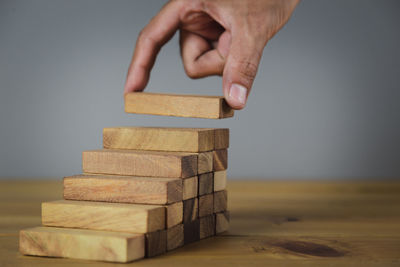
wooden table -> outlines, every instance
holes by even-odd
[[[203,240],[158,257],[130,263],[135,266],[297,266],[400,266],[400,182],[344,181],[336,182],[316,181],[229,181],[229,205],[231,212],[231,230],[225,235]],[[114,264],[65,259],[31,257],[23,256],[18,253],[18,231],[23,228],[40,225],[40,202],[62,198],[62,186],[60,178],[58,181],[0,181],[0,266],[117,266]]]

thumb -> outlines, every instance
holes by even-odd
[[[232,35],[232,41],[226,61],[223,73],[223,91],[226,100],[231,107],[235,109],[242,109],[246,106],[247,99],[257,72],[259,63],[261,58],[264,45],[260,45],[255,38],[247,36],[241,36],[236,38]]]

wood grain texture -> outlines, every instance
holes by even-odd
[[[226,189],[227,181],[227,171],[225,170],[223,171],[218,171],[214,172],[214,191],[221,191]]]
[[[183,95],[161,94],[138,92],[130,93],[125,95],[125,112],[129,113],[144,114],[168,116],[189,117],[198,118],[219,119],[232,117],[234,114],[234,110],[228,105],[223,97],[215,96]]]
[[[228,201],[227,196],[227,191],[225,190],[222,191],[214,192],[214,213],[218,213],[227,210],[227,205]]]
[[[167,229],[167,251],[170,251],[180,247],[184,245],[184,228],[183,224],[179,224],[171,228]]]
[[[215,226],[216,230],[216,234],[219,234],[229,230],[230,215],[229,211],[223,211],[225,212],[217,213],[215,215],[216,222],[215,220],[216,225]]]
[[[184,224],[184,245],[195,242],[200,240],[200,220],[198,219],[195,220]]]
[[[192,198],[197,197],[198,193],[198,177],[196,176],[192,177],[183,179],[183,200],[186,200]]]
[[[183,201],[183,223],[185,223],[185,224],[193,221],[197,219],[199,214],[198,211],[199,211],[198,207],[198,198],[193,198],[191,199],[190,199]]]
[[[213,171],[208,173],[198,175],[199,184],[198,187],[198,195],[201,196],[207,194],[209,194],[213,192],[214,184],[214,175]]]
[[[199,217],[202,217],[213,214],[214,210],[214,194],[208,194],[199,197]]]
[[[183,202],[178,202],[164,206],[166,207],[166,217],[167,215],[166,224],[166,228],[170,228],[178,224],[181,224],[183,220]]]
[[[216,128],[214,132],[215,135],[214,140],[214,150],[225,149],[229,147],[229,129],[227,128]]]
[[[201,217],[199,218],[200,230],[200,239],[202,239],[216,235],[215,234],[215,214],[214,214],[203,217]]]
[[[218,150],[214,150],[213,153],[213,170],[215,171],[219,171],[226,170],[228,166],[228,153],[227,149],[222,149]]]
[[[231,216],[230,227],[228,232],[179,249],[165,255],[140,262],[138,266],[248,266],[250,261],[252,266],[303,267],[336,266],[381,266],[398,267],[400,263],[399,249],[400,245],[400,181],[394,180],[331,180],[321,177],[322,180],[251,180],[249,176],[242,179],[232,179],[228,184],[229,198],[228,203]],[[35,180],[25,177],[14,179],[0,179],[0,265],[7,266],[54,267],[85,266],[110,267],[110,263],[100,262],[85,262],[81,260],[31,257],[18,255],[18,233],[20,229],[40,224],[40,202],[60,198],[63,189],[61,179]]]
[[[224,143],[220,140],[225,140],[226,131],[220,131],[220,129],[202,128],[189,128],[155,127],[118,127],[114,128],[103,128],[103,147],[107,149],[123,149],[140,150],[189,152],[202,152],[214,150],[214,140],[217,140],[219,146]],[[220,147],[224,149],[228,147]]]
[[[165,230],[159,230],[159,231],[148,233],[145,234],[145,253],[147,258],[153,257],[166,253],[167,249],[167,231]]]
[[[86,173],[101,174],[124,175],[141,176],[160,177],[173,178],[178,177],[183,178],[195,176],[197,173],[197,156],[193,154],[181,152],[164,152],[150,151],[128,150],[114,150],[102,149],[104,150],[83,151],[83,171]]]
[[[123,176],[99,175],[77,175],[63,178],[64,190],[64,199],[73,200],[80,200],[99,201],[123,203],[156,204],[167,204],[182,201],[183,193],[183,188],[182,179],[178,178],[166,178]]]
[[[28,255],[52,257],[61,257],[79,259],[103,261],[124,263],[143,258],[145,254],[144,243],[144,234],[133,234],[85,230],[77,229],[69,229],[50,227],[36,227],[20,231],[19,240],[19,249],[22,254]]]
[[[48,226],[76,228],[135,233],[146,233],[155,231],[165,228],[166,214],[164,206],[151,205],[129,204],[98,202],[61,200],[42,203],[42,224]]]
[[[198,168],[198,174],[201,174],[213,171],[213,153],[211,150],[210,152],[206,152],[198,153],[198,165],[197,170]]]

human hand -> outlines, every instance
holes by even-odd
[[[140,33],[136,43],[134,54],[130,65],[124,90],[125,93],[143,90],[147,84],[157,55],[163,45],[170,40],[178,29],[180,30],[180,42],[182,61],[187,75],[192,78],[200,78],[212,75],[223,75],[223,93],[229,105],[235,109],[241,109],[245,107],[248,95],[251,89],[265,45],[288,21],[299,0],[173,0],[168,2]]]

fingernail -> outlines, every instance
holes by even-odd
[[[229,97],[237,101],[241,104],[243,105],[246,103],[247,93],[247,89],[243,86],[239,84],[235,84],[235,83],[231,85],[229,93]]]

